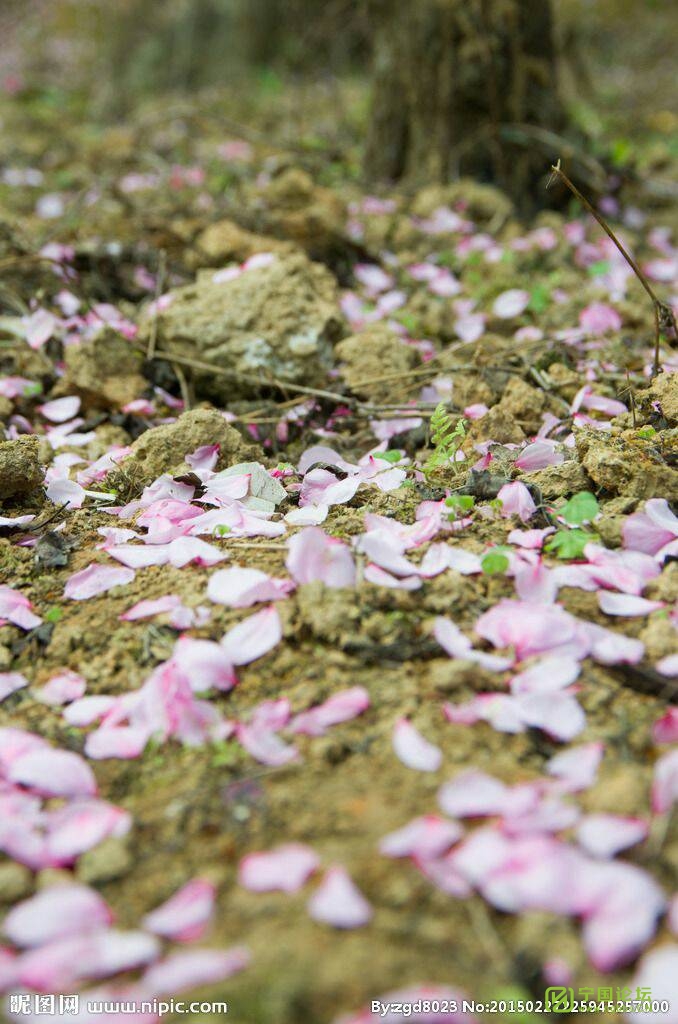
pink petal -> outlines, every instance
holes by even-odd
[[[661,744],[678,742],[678,707],[670,707],[662,717],[655,722],[652,731],[652,735],[655,743]]]
[[[110,929],[92,931],[86,935],[75,935],[57,940],[21,956],[18,964],[21,984],[40,992],[68,991],[78,980],[90,978],[103,978],[140,967],[156,959],[160,950],[158,939],[139,931],[122,932]]]
[[[307,904],[308,911],[313,920],[343,929],[350,929],[362,926],[369,922],[373,914],[372,908],[354,884],[343,867],[334,866],[328,869],[322,881]]]
[[[26,630],[33,629],[43,621],[31,611],[31,602],[21,592],[3,584],[0,588],[0,621],[4,619]]]
[[[86,738],[85,751],[88,757],[98,760],[110,758],[125,759],[132,759],[141,755],[150,737],[149,728],[130,726],[104,726],[93,732]]]
[[[238,881],[244,888],[258,892],[278,890],[290,893],[298,891],[312,874],[319,868],[320,860],[314,850],[304,844],[288,843],[269,851],[249,854],[240,861]]]
[[[396,722],[393,733],[393,744],[394,750],[399,759],[408,767],[416,770],[433,772],[440,768],[442,761],[442,753],[440,749],[426,740],[407,719],[402,718]]]
[[[581,671],[581,666],[577,660],[566,656],[551,656],[543,659],[511,679],[510,684],[512,693],[545,693],[566,688],[576,681]]]
[[[216,890],[214,884],[202,879],[194,879],[186,884],[167,901],[143,918],[144,928],[167,939],[183,942],[192,941],[202,936],[212,916]]]
[[[508,542],[524,548],[531,549],[541,550],[545,538],[554,533],[556,528],[549,527],[539,530],[522,530],[518,529],[511,531],[508,537]]]
[[[527,522],[536,512],[536,506],[526,485],[519,481],[515,481],[502,487],[498,493],[498,500],[502,502],[502,515],[506,517],[517,514],[523,522]]]
[[[617,853],[644,840],[648,833],[648,826],[646,822],[636,818],[626,818],[608,814],[592,814],[584,817],[577,826],[576,835],[581,847],[594,857],[605,859],[612,857]]]
[[[658,661],[655,666],[656,671],[665,676],[673,678],[673,677],[678,676],[678,654],[668,655]]]
[[[73,600],[85,600],[106,592],[115,587],[127,585],[134,580],[135,574],[132,569],[114,567],[95,563],[69,577],[64,590],[64,596]]]
[[[621,328],[622,322],[620,315],[611,306],[598,302],[593,302],[582,311],[579,318],[580,325],[587,333],[598,334],[608,331],[617,331]]]
[[[370,704],[369,695],[363,687],[354,687],[332,695],[327,701],[295,716],[290,727],[292,732],[315,736],[324,735],[328,728],[352,719],[368,708]]]
[[[408,591],[416,590],[421,588],[422,582],[419,576],[415,575],[400,577],[395,576],[385,570],[374,564],[370,563],[365,568],[363,576],[366,581],[378,586],[382,586],[394,589]]]
[[[327,586],[337,588],[355,586],[355,566],[351,552],[347,545],[337,539],[327,536],[319,527],[306,527],[288,541],[288,553],[286,565],[290,573],[297,583],[301,584],[319,580]]]
[[[16,784],[32,788],[47,796],[71,797],[76,796],[92,796],[96,794],[96,780],[88,764],[77,754],[70,751],[47,748],[27,752],[12,762],[7,774],[8,779]]]
[[[83,697],[86,690],[86,681],[76,672],[67,670],[54,676],[40,689],[35,691],[35,697],[43,703],[53,706],[61,706]]]
[[[409,856],[424,859],[439,857],[461,838],[464,829],[458,824],[434,815],[427,815],[414,819],[402,828],[383,837],[379,844],[379,850],[382,855],[396,858]]]
[[[504,599],[480,617],[476,624],[475,631],[497,647],[514,647],[518,660],[537,654],[564,649],[568,652],[585,655],[589,645],[578,637],[577,630],[577,621],[558,605],[547,606]]]
[[[652,601],[639,596],[622,593],[615,593],[608,591],[598,591],[598,605],[605,614],[613,616],[634,616],[647,615],[663,607],[663,601]]]
[[[645,502],[644,511],[635,513],[626,519],[621,530],[625,547],[654,555],[662,548],[678,536],[678,519],[671,511],[666,499],[653,498]]]
[[[76,700],[64,710],[63,715],[65,721],[70,725],[83,727],[92,724],[104,716],[117,702],[116,698],[105,695],[89,695]]]
[[[678,799],[678,748],[662,756],[655,764],[652,788],[652,809],[657,814],[665,814]]]
[[[231,662],[236,666],[247,664],[263,656],[279,643],[282,637],[282,630],[279,616],[275,607],[271,606],[252,615],[228,631],[221,640],[221,644]]]
[[[500,294],[495,300],[493,306],[493,312],[495,316],[504,319],[510,319],[520,315],[527,307],[530,300],[530,296],[528,292],[520,289],[511,289]]]
[[[561,780],[562,787],[568,792],[575,792],[589,788],[595,781],[599,765],[602,758],[604,749],[602,743],[594,742],[566,750],[551,758],[547,765],[547,772]]]
[[[74,396],[69,396],[50,401],[39,406],[38,409],[44,417],[55,423],[63,423],[72,419],[77,416],[81,403],[80,397]]]
[[[191,689],[197,693],[213,689],[227,692],[237,684],[237,677],[232,663],[222,645],[212,641],[194,639],[183,635],[176,643],[172,656],[172,662],[190,682]]]
[[[558,583],[555,573],[547,567],[539,557],[534,563],[515,558],[513,562],[513,577],[517,596],[522,600],[547,604],[554,603],[558,590]]]
[[[9,696],[28,685],[28,681],[20,672],[0,672],[0,703]]]
[[[670,1006],[668,1011],[660,1009],[657,1013],[650,1009],[635,1009],[625,1015],[625,1019],[633,1024],[678,1024],[678,947],[675,943],[662,945],[649,951],[640,962],[631,983],[633,994],[646,992],[651,994],[650,1004],[666,1002]]]
[[[571,695],[565,692],[560,691],[555,693],[527,693],[516,697],[519,715],[524,723],[533,728],[539,728],[553,738],[562,741],[569,741],[579,734],[586,726],[586,717],[581,707]]]
[[[50,812],[47,830],[47,850],[50,857],[60,864],[65,864],[71,862],[82,853],[92,848],[109,836],[119,837],[125,835],[131,827],[131,816],[119,808],[98,800],[85,799],[70,802],[65,806]]]
[[[234,607],[248,607],[256,603],[282,599],[295,587],[291,581],[273,578],[266,573],[256,569],[233,567],[220,570],[211,576],[208,582],[208,596],[212,601]]]
[[[223,981],[248,966],[250,959],[248,951],[240,946],[225,950],[200,949],[188,952],[175,953],[148,968],[143,977],[141,984],[143,994],[151,997],[174,996],[184,991]]]
[[[69,479],[59,477],[49,480],[45,490],[46,496],[53,504],[65,506],[68,509],[78,509],[82,507],[86,497],[86,493],[83,487],[78,483]]]
[[[77,935],[105,927],[113,921],[111,911],[96,891],[83,885],[67,884],[52,886],[13,907],[6,916],[3,925],[4,934],[18,947],[40,946],[66,936]]]
[[[475,661],[491,671],[502,671],[512,665],[511,659],[496,656],[475,651],[472,647],[471,642],[452,621],[439,615],[435,620],[434,629],[434,636],[437,641],[451,658]]]
[[[438,792],[438,801],[441,809],[451,817],[471,817],[501,814],[506,806],[508,789],[502,782],[482,772],[471,769],[461,773],[453,780],[444,784]]]
[[[119,616],[121,621],[135,621],[172,611],[181,605],[181,598],[177,595],[169,594],[159,598],[143,600],[138,602]]]
[[[272,731],[267,729],[245,724],[239,724],[237,728],[237,737],[242,746],[259,762],[270,766],[277,767],[298,759],[298,751],[292,746],[287,744]]]
[[[562,464],[564,460],[564,454],[556,449],[553,444],[543,440],[538,440],[526,446],[515,461],[515,466],[525,472],[532,472],[549,466]]]

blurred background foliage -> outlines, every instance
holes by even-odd
[[[318,145],[360,136],[367,120],[372,51],[370,8],[388,0],[4,0],[0,4],[0,84],[57,106],[68,105],[88,121],[120,122],[146,105],[176,102],[199,91],[220,104],[225,114],[246,120],[249,106],[256,110],[256,124],[282,141],[311,142],[308,125],[312,125]],[[635,136],[656,131],[670,151],[678,131],[674,41],[678,36],[678,2],[674,0],[553,0],[558,58],[557,75],[570,122],[622,166],[629,157]],[[393,3],[409,3],[417,0],[389,0]]]

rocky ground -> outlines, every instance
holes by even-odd
[[[145,111],[129,128],[97,129],[48,107],[6,99],[1,112],[13,149],[0,170],[0,900],[3,912],[0,981],[10,1020],[55,1019],[20,1013],[10,993],[94,992],[94,998],[227,1000],[230,1019],[260,1024],[368,1022],[370,1001],[400,989],[406,999],[515,1000],[515,1012],[450,1011],[418,1020],[550,1019],[542,1003],[548,986],[565,986],[596,1002],[594,1020],[678,1021],[678,904],[671,900],[676,868],[678,597],[678,349],[665,339],[654,375],[654,309],[631,270],[598,225],[576,206],[521,223],[506,196],[474,182],[375,196],[357,186],[353,165],[222,130],[213,112],[182,107]],[[678,245],[666,201],[639,193],[599,203],[663,302],[678,304]],[[80,1020],[156,1020],[154,1013],[86,1016]],[[647,994],[674,1007],[640,1013]]]

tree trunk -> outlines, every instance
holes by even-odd
[[[544,147],[543,130],[559,131],[564,121],[556,89],[550,0],[372,0],[375,58],[373,104],[364,164],[369,178],[394,181],[401,179],[412,185],[443,182],[464,174],[499,185],[520,202],[558,154]]]

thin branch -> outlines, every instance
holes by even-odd
[[[620,241],[602,216],[572,182],[562,169],[560,159],[556,165],[552,165],[547,189],[551,183],[554,176],[559,177],[576,198],[581,202],[602,228],[631,268],[653,303],[655,320],[655,345],[653,375],[657,375],[659,371],[659,356],[660,340],[663,332],[668,338],[672,335],[674,339],[678,339],[678,327],[672,308],[658,298],[642,270]]]

